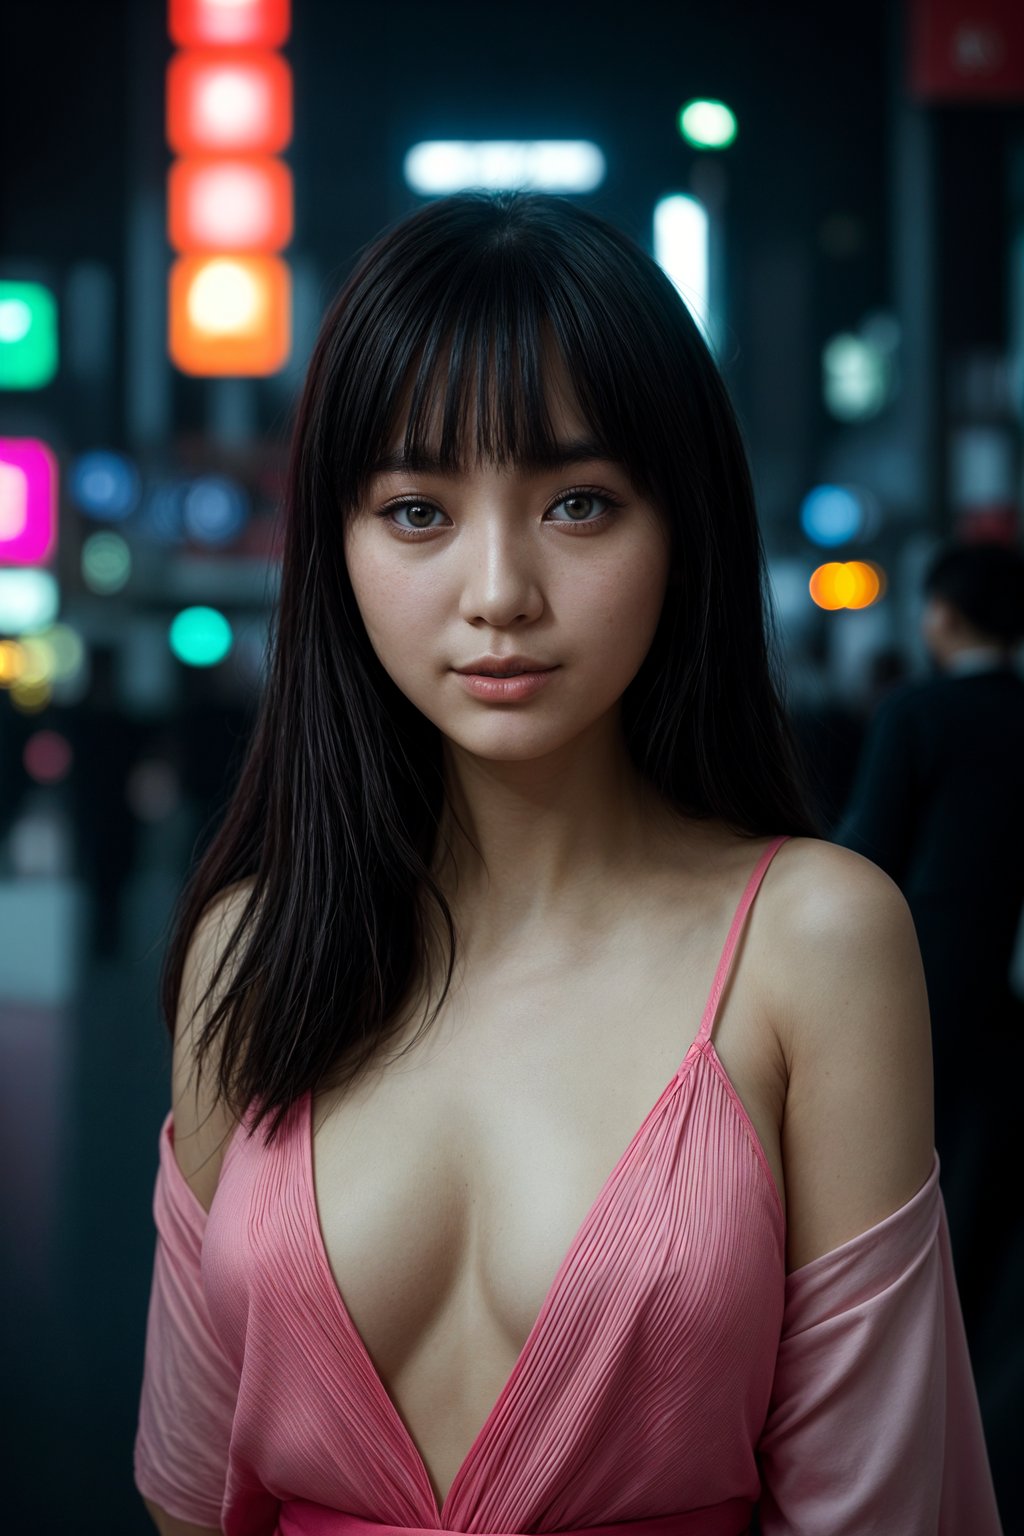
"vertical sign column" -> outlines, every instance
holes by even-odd
[[[169,354],[175,366],[189,375],[242,377],[272,374],[286,365],[291,350],[291,271],[281,253],[293,234],[293,186],[290,168],[278,157],[292,138],[292,78],[289,64],[278,51],[291,29],[289,0],[169,0],[169,31],[177,48],[167,72],[167,142],[176,155],[168,177],[168,241],[177,253],[169,276]]]
[[[45,566],[55,563],[58,532],[58,462],[52,447],[40,438],[0,437],[0,566]],[[0,390],[32,391],[46,389],[58,371],[58,316],[55,296],[46,286],[32,281],[13,281],[0,279]],[[0,583],[0,635],[15,633],[28,610],[19,611],[17,587]],[[4,674],[0,662],[0,686]]]

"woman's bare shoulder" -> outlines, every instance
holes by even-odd
[[[231,958],[215,988],[196,1010],[213,977],[230,936],[236,928],[255,882],[248,878],[227,888],[208,906],[193,931],[185,959],[177,1009],[172,1064],[172,1097],[175,1160],[203,1208],[209,1210],[216,1188],[225,1147],[238,1121],[216,1093],[217,1058],[216,1045],[204,1058],[202,1074],[197,1073],[196,1045],[204,1026],[230,982],[238,952]]]
[[[884,871],[857,853],[817,838],[793,837],[778,852],[769,908],[763,916],[768,960],[765,978],[766,1005],[786,1057],[789,1072],[781,1141],[787,1193],[787,1268],[796,1268],[872,1226],[910,1199],[930,1175],[934,1154],[933,1089],[930,1022],[925,977],[912,915],[902,892]]]
[[[898,886],[881,867],[855,851],[820,838],[793,835],[782,844],[772,861],[773,915],[778,940],[811,943],[835,930],[863,929],[865,924],[883,925],[898,912],[910,920],[909,908]]]

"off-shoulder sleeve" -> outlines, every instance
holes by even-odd
[[[931,1175],[913,1198],[876,1226],[787,1275],[782,1333],[768,1414],[757,1448],[763,1488],[758,1513],[763,1536],[964,1536],[1002,1536],[957,1287],[936,1152]]]
[[[134,1454],[134,1482],[140,1493],[177,1518],[219,1530],[239,1378],[223,1349],[209,1315],[202,1287],[200,1264],[207,1214],[179,1169],[173,1150],[173,1114],[169,1111],[161,1127],[153,1212],[157,1235],[146,1331],[143,1379]]]

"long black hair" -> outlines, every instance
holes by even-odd
[[[621,701],[621,720],[632,761],[656,791],[687,817],[718,817],[742,835],[823,835],[806,788],[805,769],[783,703],[777,636],[749,468],[736,416],[715,362],[675,287],[653,258],[614,225],[567,199],[545,194],[468,192],[430,203],[389,228],[364,250],[321,325],[296,411],[286,487],[281,585],[271,628],[267,673],[250,742],[222,820],[180,894],[162,976],[160,1001],[173,1038],[186,953],[193,931],[216,897],[245,881],[249,891],[202,1003],[230,960],[231,976],[196,1041],[198,1066],[218,1035],[218,1097],[256,1125],[273,1113],[268,1144],[292,1102],[320,1084],[351,1081],[403,1021],[395,1010],[430,966],[424,912],[439,922],[448,953],[443,987],[424,1027],[435,1019],[453,975],[457,934],[431,867],[445,793],[440,732],[396,688],[372,650],[354,598],[343,553],[343,532],[399,422],[399,403],[408,399],[404,449],[415,457],[429,447],[452,474],[464,465],[466,402],[476,394],[476,452],[502,464],[540,459],[555,447],[544,389],[545,344],[554,339],[582,414],[607,455],[623,461],[640,495],[665,513],[671,529],[671,576],[654,641]],[[425,442],[431,412],[442,405],[440,444]]]

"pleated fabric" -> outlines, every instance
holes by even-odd
[[[177,1167],[170,1111],[162,1122],[153,1209],[157,1235],[133,1473],[138,1490],[170,1514],[238,1536],[359,1536],[371,1523],[378,1531],[496,1533],[582,1532],[612,1524],[627,1536],[743,1536],[758,1500],[764,1536],[1000,1534],[942,1209],[937,1166],[913,1200],[867,1232],[786,1277],[784,1214],[767,1158],[712,1043],[712,1028],[740,932],[781,836],[759,858],[735,912],[697,1036],[611,1172],[573,1239],[512,1370],[439,1509],[424,1462],[346,1310],[326,1257],[313,1193],[311,1094],[293,1104],[271,1149],[236,1128],[208,1217]]]

